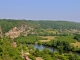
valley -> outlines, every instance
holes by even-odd
[[[78,54],[76,53],[80,53],[80,23],[65,21],[45,21],[39,20],[41,21],[25,20],[20,20],[4,19],[0,19],[0,60],[6,59],[9,60],[22,60],[26,59],[37,60],[76,60],[74,59],[80,60],[80,58]],[[50,49],[56,49],[56,51],[53,51],[55,52],[48,50]],[[29,46],[26,45],[29,44]],[[46,48],[47,47],[49,48]],[[42,49],[39,49],[40,48]]]

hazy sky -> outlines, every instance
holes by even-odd
[[[80,22],[80,0],[0,0],[0,18],[4,19],[2,18],[13,19],[20,19],[35,20],[60,20],[75,21]]]

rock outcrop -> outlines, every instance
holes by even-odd
[[[15,27],[10,30],[8,30],[10,31],[4,34],[7,36],[8,36],[13,39],[16,38],[21,35],[26,36],[27,36],[29,32],[33,30],[34,28],[31,26],[26,25],[26,26]],[[26,30],[27,29],[29,30]]]
[[[19,36],[21,32],[25,31],[25,27],[21,26],[22,27],[16,27],[12,28],[9,32],[5,33],[6,36],[10,36],[9,37],[14,39],[15,38]]]

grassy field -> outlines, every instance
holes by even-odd
[[[78,41],[73,38],[75,36],[59,36],[55,38],[55,40],[66,41],[70,43],[72,44],[70,45],[74,45],[72,46],[76,47],[80,48],[80,42],[76,42]]]
[[[66,41],[70,43],[76,42],[76,41],[73,37],[75,36],[58,36],[54,39],[57,40],[62,41]]]
[[[46,38],[46,40],[40,40],[40,42],[48,42],[56,38],[54,37],[56,36],[41,36],[39,37]]]
[[[39,37],[46,38],[48,39],[40,40],[40,42],[48,42],[52,40],[58,41],[56,40],[62,41],[66,41],[70,43],[73,43],[77,41],[73,38],[75,36],[41,36]]]
[[[36,36],[22,36],[24,37],[19,37],[15,39],[14,40],[20,43],[34,43],[40,40],[44,40],[44,38]]]
[[[80,48],[80,42],[76,42],[74,43],[70,43],[75,47],[76,47]]]
[[[42,42],[48,42],[52,40],[58,41],[56,40],[62,41],[66,41],[70,43],[72,44],[70,45],[73,45],[75,47],[79,47],[80,49],[80,42],[77,42],[73,37],[75,36],[27,36],[23,37],[19,37],[14,40],[21,43],[34,43],[39,41]]]
[[[40,40],[40,42],[48,42],[52,40],[58,41],[56,40],[63,41],[67,41],[68,42],[75,47],[79,47],[80,49],[80,42],[77,42],[74,38],[74,36],[41,36],[39,37],[46,38],[47,38],[47,40],[43,39],[45,40]]]

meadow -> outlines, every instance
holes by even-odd
[[[73,35],[71,36],[57,36],[55,39],[55,40],[64,41],[71,43],[76,42],[76,40],[75,40]]]

